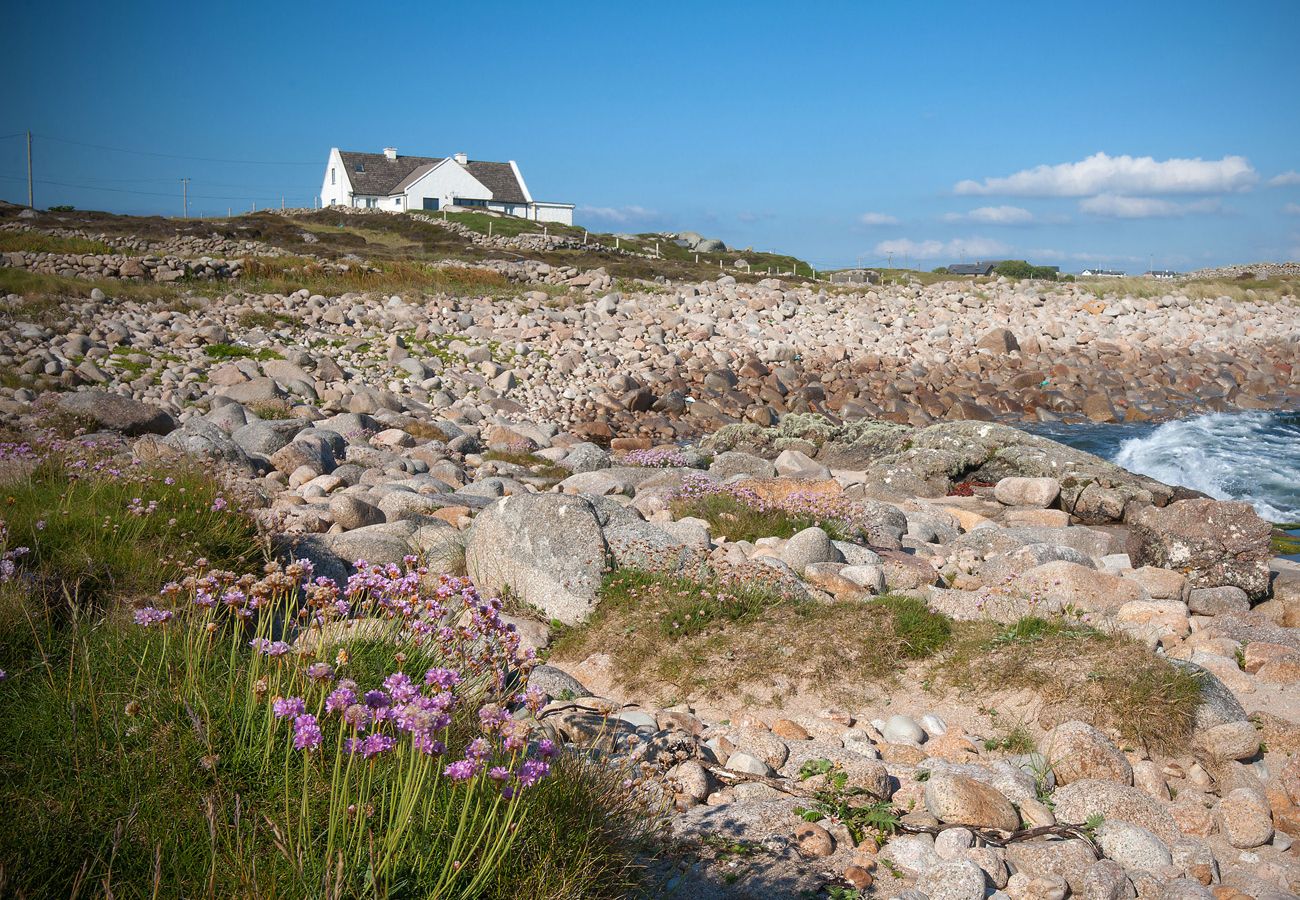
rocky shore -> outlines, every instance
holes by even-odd
[[[652,895],[692,897],[882,896],[921,900],[1285,897],[1300,887],[1300,566],[1272,555],[1272,528],[1246,504],[1214,501],[993,420],[1131,420],[1204,410],[1288,407],[1300,391],[1294,356],[1300,325],[1294,304],[1102,296],[1078,285],[946,282],[852,290],[774,281],[615,282],[609,272],[498,262],[510,295],[234,294],[124,300],[105,292],[48,303],[38,318],[22,296],[5,297],[0,411],[11,434],[111,432],[128,438],[138,459],[213,467],[257,514],[276,551],[343,583],[358,561],[467,572],[485,596],[502,595],[524,646],[546,658],[529,681],[549,698],[536,718],[563,745],[621,765],[660,802],[672,843],[648,868]],[[637,679],[624,665],[644,649]]]

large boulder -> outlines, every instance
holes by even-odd
[[[942,772],[931,774],[925,789],[925,801],[928,811],[942,822],[1013,831],[1020,826],[1020,817],[1009,800],[997,789],[967,776]]]
[[[145,434],[167,435],[176,428],[176,423],[172,416],[162,409],[127,397],[100,390],[60,394],[58,401],[59,410],[69,414],[92,419],[102,428],[118,432],[127,436],[137,436]]]
[[[610,556],[598,511],[589,498],[549,493],[504,497],[483,510],[475,519],[467,535],[466,558],[467,571],[484,594],[495,594],[509,589],[518,599],[571,626],[585,620],[592,611]]]
[[[1060,788],[1053,795],[1055,813],[1059,822],[1083,825],[1091,816],[1099,816],[1105,820],[1117,820],[1144,828],[1167,843],[1177,840],[1181,834],[1173,817],[1166,808],[1139,788],[1113,782],[1095,779],[1083,779]]]
[[[1015,589],[1019,592],[1049,601],[1072,605],[1089,612],[1113,612],[1126,603],[1147,598],[1146,590],[1136,582],[1068,561],[1052,561],[1029,569],[1015,581]]]
[[[1163,508],[1149,507],[1139,510],[1129,518],[1130,532],[1128,550],[1134,567],[1155,566],[1186,574],[1191,589],[1236,586],[1255,599],[1268,594],[1271,525],[1259,517],[1251,506],[1243,502],[1193,499],[1180,501]]]

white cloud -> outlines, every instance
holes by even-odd
[[[1085,199],[1079,203],[1081,211],[1102,217],[1132,219],[1144,218],[1175,217],[1196,213],[1206,213],[1218,211],[1221,207],[1217,200],[1206,200],[1187,203],[1180,203],[1156,198],[1123,196],[1115,194],[1103,194]]]
[[[1034,215],[1028,210],[1018,207],[1006,205],[981,207],[965,213],[948,213],[943,216],[944,221],[955,222],[973,222],[982,224],[1003,225],[1023,225],[1034,221]]]
[[[881,212],[869,212],[862,214],[859,218],[859,222],[864,225],[871,226],[881,226],[898,224],[899,220],[895,217]]]
[[[1300,173],[1294,170],[1290,170],[1273,177],[1268,181],[1268,185],[1275,187],[1300,185]]]
[[[1300,204],[1296,203],[1287,203],[1282,210],[1284,214],[1300,216]]]
[[[1086,263],[1098,263],[1115,265],[1122,262],[1127,263],[1145,262],[1143,258],[1136,256],[1111,253],[1077,252],[1068,252],[1056,249],[1036,249],[1029,251],[1028,258],[1032,260],[1075,261]]]
[[[636,205],[630,205],[619,207],[598,207],[580,206],[575,211],[577,217],[621,224],[634,221],[646,221],[659,219],[660,215],[657,211]]]
[[[1008,246],[996,240],[976,237],[966,239],[913,241],[909,239],[899,239],[883,241],[877,244],[874,249],[876,254],[914,257],[920,259],[931,259],[943,257],[962,258],[980,258],[1000,256],[1010,251]]]
[[[1081,161],[1054,165],[1042,165],[1004,177],[961,181],[954,188],[955,193],[967,195],[1057,196],[1085,196],[1104,193],[1127,194],[1224,193],[1248,189],[1258,181],[1258,174],[1243,156],[1226,156],[1220,160],[1186,159],[1175,158],[1159,161],[1152,157],[1112,156],[1099,152]]]

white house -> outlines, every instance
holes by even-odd
[[[381,153],[352,152],[331,148],[320,193],[322,207],[335,206],[367,207],[399,211],[417,209],[430,210],[468,208],[488,209],[541,222],[572,224],[574,204],[534,200],[516,163],[470,160],[463,152],[442,159],[399,155],[395,148],[387,148]]]

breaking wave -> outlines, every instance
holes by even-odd
[[[1144,433],[1124,438],[1113,454],[1106,454],[1112,461],[1128,470],[1152,477],[1166,483],[1185,486],[1219,499],[1243,500],[1252,504],[1260,516],[1273,522],[1300,522],[1300,413],[1252,412],[1216,413],[1163,423]]]

